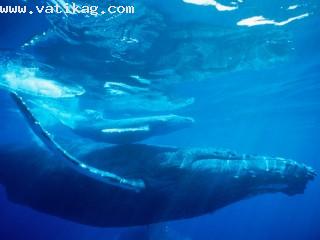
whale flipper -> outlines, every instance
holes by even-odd
[[[83,174],[96,179],[112,185],[131,190],[139,192],[145,188],[144,180],[140,179],[128,179],[117,175],[113,173],[95,168],[86,164],[74,157],[61,147],[53,138],[50,133],[45,130],[33,115],[21,97],[15,92],[11,92],[11,96],[17,105],[19,109],[27,121],[30,127],[37,136],[42,140],[45,145],[57,155],[60,159],[65,159],[74,170],[79,171]]]
[[[148,132],[150,128],[149,125],[143,125],[145,126],[140,126],[132,128],[107,128],[100,130],[104,133],[109,134],[119,134],[135,132],[136,133],[146,133]]]

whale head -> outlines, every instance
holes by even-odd
[[[194,119],[190,117],[187,117],[175,115],[165,115],[163,116],[157,116],[154,120],[149,122],[149,126],[152,131],[156,133],[157,132],[164,134],[162,133],[168,133],[182,129],[190,127],[194,124]]]

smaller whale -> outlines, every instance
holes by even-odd
[[[105,142],[113,144],[125,144],[137,142],[144,140],[151,137],[167,134],[184,128],[190,127],[194,122],[193,118],[174,115],[160,115],[158,116],[143,117],[137,118],[133,118],[114,120],[105,120],[94,123],[90,120],[82,120],[75,122],[74,126],[71,127],[74,132],[79,135],[98,141]]]
[[[168,134],[192,126],[194,122],[194,118],[171,114],[167,115],[160,115],[141,117],[118,119],[106,119],[101,112],[86,109],[82,114],[76,113],[72,111],[68,112],[39,102],[35,105],[41,110],[45,110],[62,124],[73,131],[75,134],[95,141],[113,144],[127,144],[142,141],[152,137]],[[21,102],[23,100],[19,98]]]

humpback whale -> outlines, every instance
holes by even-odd
[[[194,122],[193,118],[174,115],[161,115],[157,116],[133,118],[115,120],[107,119],[100,119],[94,123],[91,118],[79,118],[79,120],[75,121],[71,124],[68,124],[67,121],[63,121],[64,125],[69,127],[78,135],[98,141],[114,144],[124,144],[138,142],[154,136],[167,134],[185,128],[190,127]]]
[[[133,191],[100,181],[78,172],[56,156],[48,153],[44,148],[32,145],[23,147],[11,146],[0,146],[0,183],[5,186],[8,198],[13,202],[27,206],[39,211],[83,224],[102,227],[118,227],[143,225],[173,220],[184,219],[206,214],[241,200],[261,194],[281,192],[290,195],[302,193],[307,183],[314,178],[315,174],[311,168],[291,160],[261,156],[238,155],[230,152],[211,149],[179,149],[142,145],[124,145],[95,150],[80,157],[81,160],[98,168],[110,171],[128,178],[142,178],[145,184],[145,188],[138,192]]]
[[[74,128],[80,135],[122,145],[103,147],[79,145],[71,151],[61,146],[33,115],[19,95],[13,93],[12,96],[30,128],[43,144],[39,146],[33,142],[23,145],[16,144],[0,145],[0,183],[5,187],[8,198],[13,202],[30,207],[38,211],[83,224],[102,227],[147,225],[166,221],[190,218],[210,213],[244,199],[265,193],[283,193],[290,196],[303,193],[307,185],[317,175],[312,168],[293,160],[267,156],[240,154],[230,151],[211,148],[185,148],[154,146],[132,143],[163,132],[178,116],[167,118],[163,123],[159,116],[155,119],[128,119],[98,126],[86,120]],[[162,112],[187,106],[192,100],[175,103],[162,91],[171,82],[181,82],[186,79],[195,80],[211,79],[214,73],[235,71],[258,65],[263,65],[286,58],[291,47],[288,43],[289,38],[280,31],[251,33],[240,30],[231,31],[217,30],[210,24],[196,23],[196,28],[188,23],[174,22],[163,12],[139,1],[140,12],[131,18],[118,18],[114,20],[82,18],[81,23],[72,15],[66,19],[47,15],[52,25],[45,34],[35,37],[21,48],[21,53],[34,56],[22,61],[19,55],[16,67],[6,69],[1,77],[0,88],[33,96],[55,98],[71,98],[93,94],[105,79],[124,80],[129,76],[140,76],[139,79],[149,79],[155,88],[147,91],[144,85],[137,87],[109,82],[98,96],[103,97],[118,93],[110,102],[112,107],[129,110],[128,103],[141,110],[157,110]],[[269,46],[270,39],[286,50],[279,54],[273,53],[274,45]],[[81,86],[74,84],[65,86],[65,79],[81,79]],[[251,40],[260,39],[251,48],[246,47]],[[138,39],[129,44],[128,39]],[[52,66],[48,71],[45,66]],[[197,1],[185,0],[190,3]],[[240,54],[233,54],[241,50]]]
[[[75,152],[75,156],[65,152],[29,113],[17,95],[13,95],[22,113],[27,119],[32,130],[51,150],[52,154],[48,153],[48,148],[32,143],[24,146],[12,145],[0,145],[0,183],[4,185],[9,199],[16,203],[31,207],[36,210],[79,223],[95,226],[106,227],[118,227],[142,225],[189,218],[213,212],[232,203],[261,194],[270,193],[283,193],[290,196],[303,193],[307,183],[316,176],[315,171],[310,167],[293,160],[275,157],[241,154],[230,151],[211,148],[182,148],[153,146],[141,144],[127,144],[101,148],[93,146],[90,151],[83,151],[81,144]]]

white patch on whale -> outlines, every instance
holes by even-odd
[[[148,126],[140,126],[142,127],[130,128],[111,128],[103,129],[102,132],[105,133],[118,133],[135,132],[146,132],[150,131],[150,127]]]

